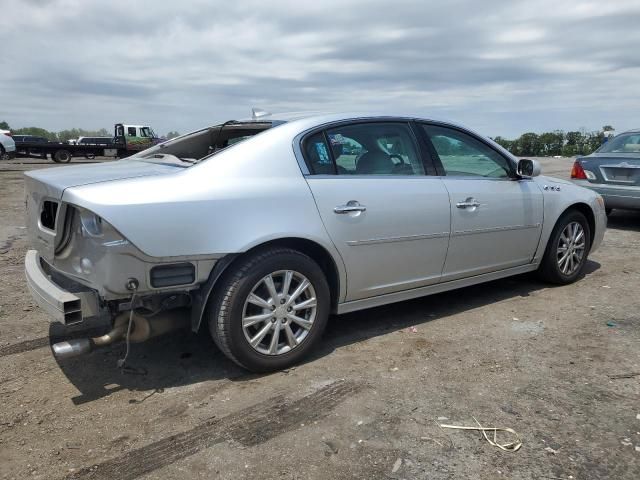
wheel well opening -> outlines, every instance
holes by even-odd
[[[331,298],[331,308],[332,312],[336,312],[340,291],[340,282],[338,270],[332,257],[326,249],[313,241],[300,238],[283,238],[264,243],[251,249],[248,253],[260,249],[277,246],[289,248],[296,250],[307,255],[315,261],[320,267],[324,273],[329,286]]]
[[[590,243],[592,246],[595,235],[595,216],[591,208],[587,204],[581,203],[577,203],[568,208],[566,211],[572,210],[576,210],[583,214],[587,219],[589,225],[590,235]]]

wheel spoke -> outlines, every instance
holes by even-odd
[[[245,317],[243,318],[242,323],[243,327],[246,328],[269,319],[272,317],[272,313],[270,311],[269,313],[256,315]]]
[[[566,252],[564,254],[558,261],[559,266],[562,267],[562,266],[566,261],[570,253]]]
[[[584,231],[585,230],[579,229],[574,239],[574,243],[576,243],[582,239],[583,239],[584,235]]]
[[[296,289],[292,295],[290,297],[288,302],[287,303],[288,305],[292,305],[299,296],[310,286],[310,282],[305,278]]]
[[[262,308],[269,309],[271,308],[271,306],[268,302],[257,295],[253,293],[251,293],[248,298],[247,301],[252,304],[258,306]]]
[[[251,337],[250,343],[254,348],[260,344],[260,343],[269,331],[273,328],[273,324],[271,323],[267,323],[252,339]]]
[[[278,346],[281,327],[281,325],[278,321],[274,325],[272,336],[269,348],[269,353],[273,355],[277,353],[277,348]]]
[[[295,347],[298,343],[298,342],[293,333],[289,324],[285,324],[284,327],[285,333],[289,347],[291,348]]]
[[[274,277],[270,274],[264,278],[264,282],[269,292],[269,294],[274,301],[278,296],[275,286],[273,278]]]
[[[317,306],[316,305],[316,297],[312,297],[310,298],[292,306],[292,309],[298,311],[296,310],[301,310],[313,307]]]
[[[299,317],[293,314],[288,314],[287,317],[292,321],[299,325],[303,328],[308,330],[312,327],[312,322],[308,320]]]
[[[293,272],[291,271],[286,271],[283,283],[282,292],[280,293],[284,296],[288,294],[293,276]]]

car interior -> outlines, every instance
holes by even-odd
[[[236,123],[227,122],[221,125],[213,126],[203,130],[159,144],[145,151],[144,158],[158,158],[171,156],[188,163],[194,163],[212,155],[232,145],[265,131],[274,125],[270,122],[258,122]]]

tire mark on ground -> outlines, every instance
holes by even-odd
[[[84,468],[63,478],[68,480],[77,479],[105,479],[131,480],[195,454],[200,451],[225,441],[233,441],[248,447],[258,445],[286,432],[300,427],[301,423],[308,424],[325,416],[340,403],[359,391],[363,386],[347,380],[338,380],[296,400],[292,400],[282,396],[277,396],[223,418],[211,420],[190,430],[170,436],[99,464]]]

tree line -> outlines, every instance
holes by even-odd
[[[58,131],[60,132],[49,131],[43,128],[35,127],[11,128],[6,121],[0,121],[0,129],[9,130],[15,135],[31,135],[46,138],[51,141],[65,142],[71,139],[76,139],[80,137],[108,137],[113,136],[113,132],[103,128],[96,130],[87,130],[80,128],[75,128]],[[176,131],[171,131],[164,138],[173,138],[181,135]]]
[[[614,129],[609,124],[600,131],[587,131],[583,129],[576,131],[565,132],[561,130],[556,130],[539,134],[531,132],[526,133],[514,140],[509,140],[499,136],[492,139],[502,146],[516,156],[564,156],[569,157],[579,155],[587,155],[591,153],[601,146],[609,132],[613,133]]]
[[[588,155],[597,149],[603,143],[606,133],[615,130],[608,125],[603,127],[601,131],[588,131],[584,129],[566,132],[559,130],[537,134],[532,132],[525,133],[515,140],[510,140],[497,135],[493,140],[517,156],[564,156],[569,157],[579,155]],[[14,135],[31,135],[44,137],[52,141],[65,141],[83,136],[112,136],[111,132],[104,128],[93,131],[76,128],[54,132],[38,127],[30,127],[11,129],[6,121],[0,121],[0,129],[11,130]],[[181,135],[176,131],[170,131],[164,137],[168,139]]]

